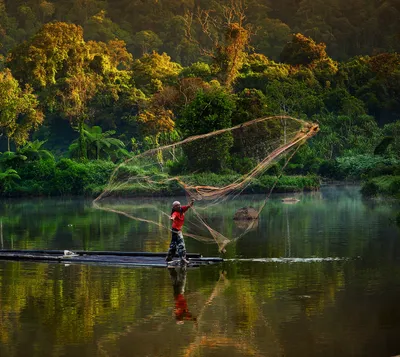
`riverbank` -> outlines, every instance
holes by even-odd
[[[100,194],[107,186],[110,177],[116,166],[114,163],[103,161],[96,161],[81,163],[68,159],[63,159],[58,162],[50,161],[38,161],[26,164],[18,169],[18,177],[4,185],[0,197],[34,197],[43,196],[47,197],[62,196],[81,196],[94,197]],[[277,177],[264,175],[257,179],[253,179],[243,192],[248,194],[269,193],[274,187],[274,192],[293,192],[319,190],[321,183],[319,177],[310,175],[306,176],[282,176],[277,182]],[[182,187],[174,180],[168,180],[169,176],[164,173],[160,173],[162,183],[150,187],[138,183],[124,184],[114,191],[112,195],[124,197],[155,196],[167,196],[180,195],[184,193]],[[240,174],[229,174],[200,173],[188,176],[180,176],[183,181],[192,185],[225,186],[240,178]],[[136,168],[121,169],[121,174],[127,179],[136,175],[141,171]],[[121,176],[120,183],[124,182]]]
[[[384,175],[386,176],[381,176],[372,178],[366,181],[362,186],[361,191],[364,196],[371,197],[379,196],[390,197],[400,199],[400,176]]]
[[[321,184],[319,176],[283,176],[278,179],[276,176],[263,176],[257,179],[253,179],[247,187],[241,192],[244,194],[266,194],[272,191],[275,193],[286,193],[306,191],[312,191],[319,190]],[[165,180],[164,183],[154,185],[150,188],[140,184],[127,184],[113,190],[112,197],[159,197],[180,196],[186,193],[176,180],[169,181]],[[206,186],[223,187],[233,182],[241,177],[240,175],[219,175],[211,173],[180,177],[183,181],[193,186]],[[101,191],[91,193],[96,197]]]

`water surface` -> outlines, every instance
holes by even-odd
[[[274,196],[268,204],[254,230],[226,247],[226,264],[195,269],[155,269],[12,262],[0,262],[0,356],[119,356],[392,356],[400,354],[400,308],[398,301],[400,294],[400,229],[391,221],[400,207],[396,202],[362,200],[357,187],[326,187],[319,192],[298,195],[300,202],[294,205],[281,204],[281,196]],[[170,235],[161,228],[111,213],[93,209],[90,201],[71,199],[32,199],[2,201],[0,207],[1,232],[0,243],[3,249],[85,249],[90,250],[167,251]],[[123,203],[159,222],[164,222],[165,218],[160,211],[168,211],[170,200],[129,200]],[[214,209],[208,218],[223,232],[234,232],[237,228],[232,220],[232,209]],[[187,250],[217,257],[217,245],[186,239]],[[247,196],[239,204],[247,207],[260,198]]]

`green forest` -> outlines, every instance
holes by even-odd
[[[281,176],[280,190],[313,189],[319,179],[363,181],[363,194],[400,196],[400,54],[400,1],[342,0],[221,1],[201,0],[166,1],[109,0],[0,0],[0,192],[1,196],[97,194],[103,189],[117,164],[134,155],[192,136],[230,127],[258,118],[276,115],[288,115],[320,124],[320,133],[300,148],[288,165],[279,160],[266,174],[256,190],[270,189],[273,182],[269,177]],[[215,182],[227,176],[243,174],[243,168],[257,164],[233,156],[232,144],[219,157],[216,167],[198,165],[198,180],[206,181],[207,174]],[[184,159],[167,168],[174,175],[186,174]]]

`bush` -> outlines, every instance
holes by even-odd
[[[49,158],[44,160],[39,160],[27,162],[18,169],[21,179],[19,185],[15,187],[14,192],[16,192],[20,195],[50,195],[52,183],[54,179],[56,167],[56,163],[53,158]]]
[[[174,161],[170,160],[167,161],[166,164],[169,174],[173,176],[179,175],[184,173],[187,172],[188,168],[188,161],[186,156],[181,156],[181,157]]]
[[[374,196],[379,195],[395,197],[400,198],[400,176],[381,176],[379,177],[373,178],[364,183],[361,190],[362,194],[366,196]]]
[[[380,170],[384,167],[391,167],[399,164],[398,160],[390,158],[385,158],[380,156],[366,155],[355,155],[357,156],[352,156],[337,158],[337,163],[338,171],[343,178],[359,179],[367,177],[370,177],[371,172],[379,166]]]
[[[88,170],[88,174],[87,185],[104,185],[108,183],[110,177],[116,166],[113,162],[109,161],[95,161],[85,164]]]
[[[120,165],[117,172],[116,173],[116,177],[118,180],[122,180],[127,178],[130,177],[142,174],[145,171],[139,167],[138,166],[122,164],[123,165]]]
[[[83,163],[79,163],[71,160],[72,159],[62,159],[56,166],[55,175],[52,184],[52,190],[54,194],[66,195],[71,194],[84,194],[84,188],[88,180],[89,174],[89,169],[87,165]]]
[[[257,163],[253,159],[244,157],[232,156],[229,161],[229,166],[236,172],[244,175],[251,171],[253,169],[254,169]]]
[[[374,197],[378,195],[379,191],[379,187],[376,183],[372,181],[368,181],[362,185],[361,192],[364,196],[370,197]]]
[[[344,179],[343,174],[339,169],[338,164],[336,160],[324,160],[320,165],[319,167],[318,174],[323,177],[327,178],[338,179]]]
[[[23,180],[48,181],[52,180],[54,177],[56,167],[56,163],[54,159],[47,159],[45,160],[39,160],[28,162],[21,166],[18,171],[20,175]]]

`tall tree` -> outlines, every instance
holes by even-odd
[[[12,75],[9,69],[0,73],[0,129],[7,138],[8,140],[8,151],[10,151],[10,139],[17,145],[24,144],[27,140],[31,131],[37,129],[39,125],[43,122],[43,113],[38,107],[39,103],[31,88],[27,86],[23,91],[20,87],[17,80]]]
[[[288,42],[286,46],[284,47],[280,57],[282,62],[287,63],[293,65],[303,65],[308,66],[313,64],[313,62],[327,58],[326,50],[326,45],[322,43],[318,44],[310,38],[307,37],[299,33],[293,35],[291,42]]]
[[[13,50],[8,59],[8,65],[11,69],[15,77],[20,81],[31,85],[36,89],[42,89],[47,86],[56,84],[58,79],[73,75],[83,66],[87,56],[87,51],[83,37],[83,32],[82,28],[73,24],[69,24],[61,22],[45,24],[36,35]]]
[[[220,15],[213,15],[213,10],[199,10],[196,14],[187,12],[185,18],[187,28],[186,33],[189,40],[201,47],[204,54],[210,56],[216,69],[219,78],[224,85],[231,87],[235,81],[246,56],[245,51],[249,45],[250,37],[250,31],[244,27],[244,22],[246,18],[244,11],[244,3],[240,0],[236,1],[232,1],[229,6],[222,6]],[[211,48],[206,47],[199,38],[196,38],[196,28],[200,28],[201,32],[205,35]]]
[[[84,134],[84,126],[90,118],[89,107],[90,102],[94,97],[100,84],[100,78],[94,74],[89,74],[82,71],[72,76],[65,80],[66,90],[58,93],[61,99],[62,107],[64,113],[68,117],[72,124],[77,126],[79,134],[79,159],[86,159],[87,157],[86,138]]]

